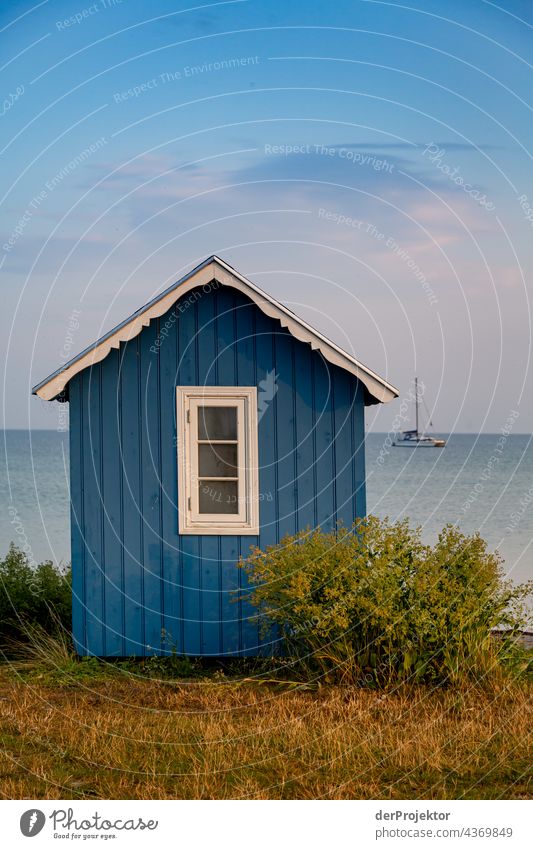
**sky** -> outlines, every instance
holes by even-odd
[[[512,417],[515,432],[533,432],[533,383],[530,371],[533,249],[533,169],[531,160],[532,4],[523,0],[496,3],[479,0],[292,2],[233,0],[226,2],[106,0],[3,2],[0,13],[2,96],[0,145],[2,154],[0,269],[1,278],[0,345],[4,428],[54,428],[57,407],[30,396],[31,387],[209,255],[218,255],[400,389],[398,401],[367,409],[367,428],[381,432],[396,427],[402,399],[410,397],[414,375],[422,381],[424,398],[438,432],[500,432]]]

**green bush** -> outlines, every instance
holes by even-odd
[[[33,567],[29,564],[27,556],[12,543],[6,557],[0,561],[0,644],[4,646],[16,640],[29,636],[32,626],[38,626],[49,634],[62,629],[70,633],[71,629],[71,577],[69,568],[57,568],[50,560]]]
[[[516,634],[525,627],[527,618],[525,599],[531,592],[532,584],[516,586],[504,580],[500,555],[488,551],[485,541],[477,534],[467,537],[450,525],[444,528],[433,548],[422,543],[420,529],[412,530],[406,521],[393,524],[370,517],[348,529],[338,528],[336,532],[308,531],[300,533],[262,551],[256,548],[240,565],[246,571],[251,588],[249,597],[265,635],[275,626],[284,643],[284,652],[297,669],[328,679],[382,685],[407,680],[442,682],[481,678],[497,670],[512,669],[518,676],[528,665],[528,655],[517,646]],[[496,639],[491,630],[501,628],[502,634]]]

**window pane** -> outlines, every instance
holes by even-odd
[[[238,514],[238,481],[199,481],[199,514]]]
[[[216,444],[212,445],[204,444],[199,444],[199,477],[238,477],[237,460],[237,450],[238,446],[235,444]]]
[[[237,408],[234,406],[229,407],[211,406],[199,406],[198,411],[198,438],[202,440],[208,439],[211,440],[237,440]]]

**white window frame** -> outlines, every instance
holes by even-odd
[[[176,391],[177,413],[177,452],[179,534],[242,535],[257,535],[259,531],[258,437],[257,404],[257,387],[213,387],[177,386]],[[200,514],[198,507],[198,409],[202,406],[235,406],[237,410],[238,460],[238,481],[239,503],[237,513],[227,514],[220,513]]]

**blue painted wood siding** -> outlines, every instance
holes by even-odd
[[[246,600],[236,600],[246,578],[236,564],[254,543],[263,547],[306,527],[330,527],[341,520],[346,524],[365,514],[364,423],[363,388],[353,376],[329,364],[308,345],[297,341],[238,291],[220,287],[205,293],[200,289],[186,295],[169,312],[95,366],[74,377],[69,386],[70,408],[73,595],[73,630],[78,653],[106,656],[130,656],[175,651],[193,656],[235,654],[252,655],[275,649],[261,638]],[[177,506],[176,385],[255,385],[259,387],[260,536],[179,536]],[[273,398],[263,397],[260,382],[275,373],[277,390]]]

